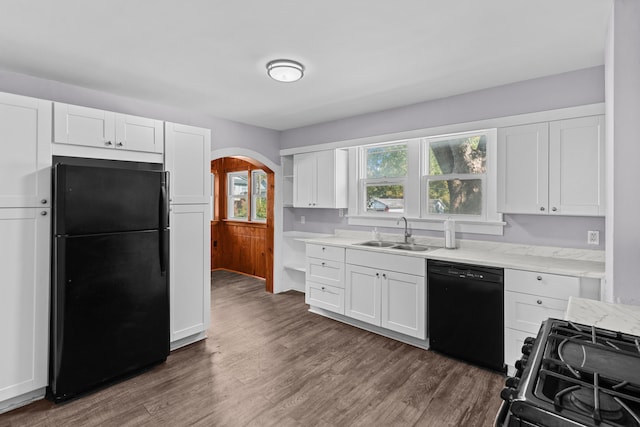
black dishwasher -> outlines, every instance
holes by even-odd
[[[503,269],[497,268],[428,260],[428,317],[430,349],[479,365],[504,372],[504,358]]]

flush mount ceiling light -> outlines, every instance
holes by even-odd
[[[279,59],[268,62],[266,66],[268,75],[275,80],[282,82],[294,82],[301,79],[304,73],[304,66],[296,61],[283,59]]]

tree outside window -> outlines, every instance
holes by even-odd
[[[407,175],[407,143],[396,143],[378,146],[363,147],[364,174],[363,181],[363,202],[364,210],[368,213],[404,213],[405,205],[405,183]]]

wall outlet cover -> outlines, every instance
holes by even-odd
[[[587,243],[591,245],[599,245],[599,231],[588,231]]]

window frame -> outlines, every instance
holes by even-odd
[[[450,218],[456,220],[486,221],[488,212],[487,199],[489,190],[487,180],[489,173],[489,163],[490,152],[489,148],[490,140],[489,130],[474,131],[438,136],[421,138],[421,158],[422,164],[420,180],[421,186],[421,218],[430,219],[439,219],[444,220]],[[486,149],[485,172],[481,174],[468,174],[455,173],[436,175],[430,174],[430,144],[455,139],[481,135],[485,136],[487,145]],[[481,212],[479,215],[450,213],[434,214],[428,211],[429,203],[428,192],[429,188],[428,183],[431,180],[448,180],[448,179],[471,180],[481,180],[482,196]],[[497,182],[495,190],[497,190]]]
[[[250,199],[249,201],[250,193],[249,188],[247,188],[247,192],[245,195],[236,195],[232,194],[233,181],[232,177],[239,176],[245,176],[247,181],[247,187],[251,184],[249,178],[249,170],[239,171],[227,172],[226,176],[227,180],[227,219],[235,221],[242,221],[249,222]],[[239,217],[233,216],[234,210],[233,212],[234,201],[237,199],[245,199],[245,203],[247,207],[247,214],[243,217]]]
[[[257,208],[257,199],[261,198],[265,198],[265,203],[268,203],[267,199],[268,195],[268,174],[264,170],[260,169],[251,169],[251,200],[250,204],[251,206],[251,221],[256,222],[262,223],[266,223],[267,217],[263,218],[259,218],[256,216]],[[264,195],[260,190],[256,190],[256,187],[255,183],[259,181],[254,177],[257,175],[264,175],[265,184]]]

